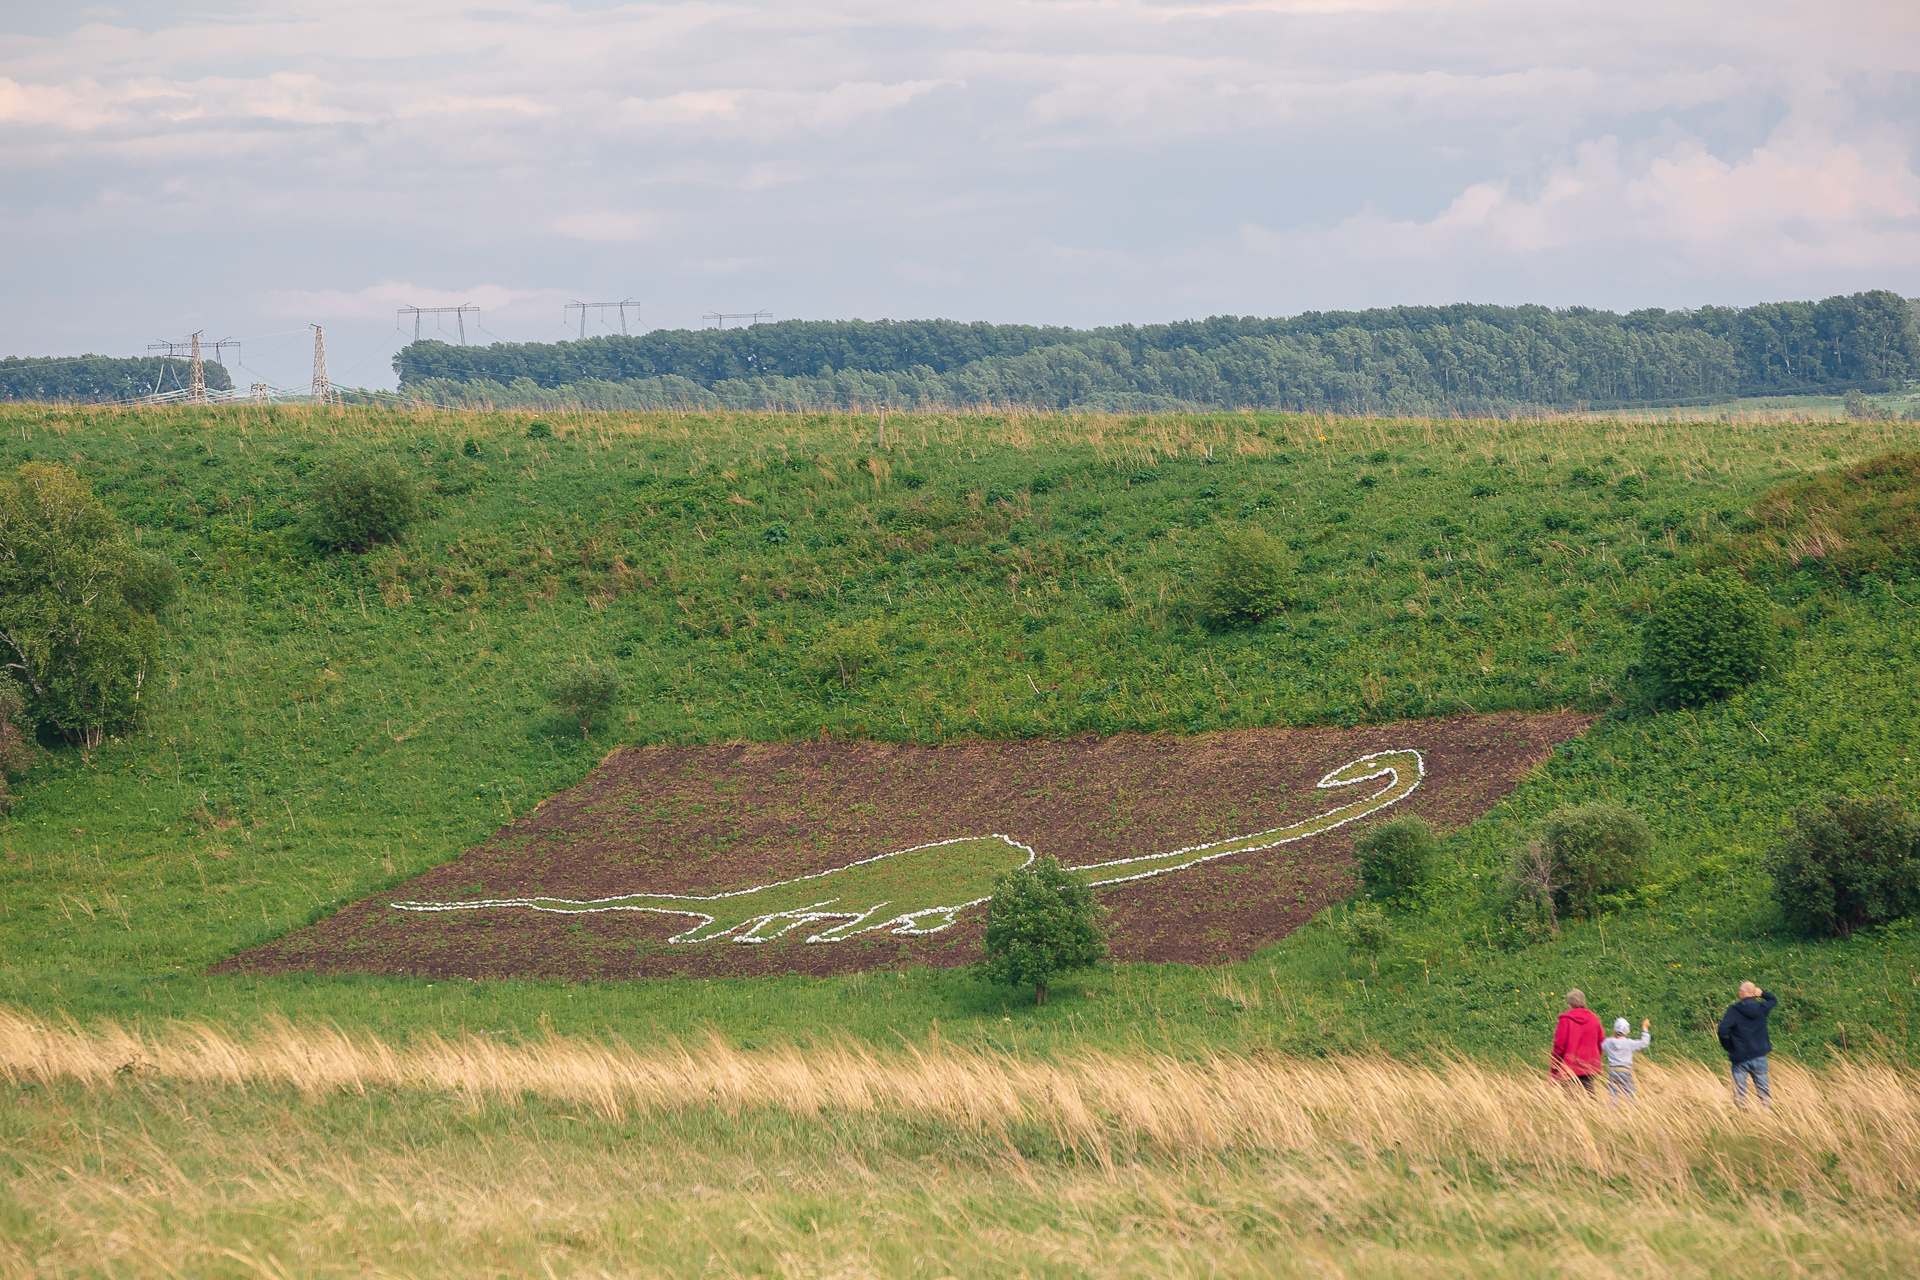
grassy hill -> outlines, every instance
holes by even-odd
[[[0,412],[0,465],[59,460],[80,470],[143,544],[171,557],[188,578],[140,727],[88,754],[65,749],[24,779],[0,835],[0,999],[52,1015],[203,1018],[242,1027],[271,1012],[410,1035],[468,1027],[524,1037],[546,1027],[655,1037],[711,1025],[745,1041],[842,1031],[874,1042],[941,1033],[1043,1052],[1079,1045],[1428,1051],[1538,1057],[1564,988],[1582,984],[1605,1012],[1650,1013],[1683,1056],[1712,1057],[1708,1017],[1749,974],[1783,994],[1782,1050],[1816,1062],[1829,1044],[1908,1054],[1920,952],[1901,928],[1834,944],[1778,938],[1758,859],[1792,807],[1825,792],[1913,791],[1911,665],[1920,636],[1904,578],[1853,584],[1758,562],[1792,655],[1775,676],[1721,706],[1653,717],[1625,706],[1637,626],[1663,583],[1709,556],[1736,554],[1747,508],[1780,482],[1915,442],[1916,425],[1353,420],[1242,414],[1139,418],[923,415],[862,415],[552,415],[13,407]],[[1609,713],[1491,816],[1448,839],[1449,872],[1396,923],[1398,941],[1375,963],[1314,928],[1234,967],[1117,966],[1035,1009],[963,972],[586,986],[204,976],[204,967],[434,866],[582,775],[614,744],[840,736],[916,740],[1332,723],[1565,706]],[[1548,944],[1510,950],[1488,908],[1503,853],[1553,806],[1604,795],[1644,812],[1661,840],[1650,882],[1631,903]],[[299,533],[306,478],[341,453],[390,455],[433,491],[430,516],[400,544],[363,555],[320,556]],[[1217,631],[1203,619],[1196,591],[1222,529],[1264,525],[1297,556],[1298,591],[1288,614],[1254,629]],[[582,655],[620,663],[630,692],[618,718],[586,740],[540,694],[554,669]]]

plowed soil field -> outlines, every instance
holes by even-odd
[[[978,741],[931,747],[848,742],[654,747],[615,751],[584,781],[445,865],[274,943],[230,957],[216,971],[593,979],[839,972],[914,964],[959,965],[979,958],[984,907],[969,908],[954,926],[916,937],[866,931],[844,941],[806,943],[806,926],[764,943],[666,941],[698,922],[686,916],[622,910],[563,916],[517,906],[429,913],[395,910],[393,902],[525,897],[595,899],[640,892],[711,896],[793,879],[936,841],[1000,833],[1071,865],[1142,856],[1289,825],[1357,797],[1315,787],[1324,774],[1369,753],[1413,748],[1424,755],[1422,785],[1398,804],[1333,831],[1100,890],[1115,960],[1221,963],[1244,958],[1354,892],[1353,836],[1391,817],[1418,813],[1446,831],[1493,807],[1558,744],[1585,731],[1591,716],[1510,714],[1341,729],[1268,729],[1212,733],[1194,737],[1126,736],[1045,741]]]

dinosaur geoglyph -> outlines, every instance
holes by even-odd
[[[791,880],[711,896],[639,893],[589,900],[530,897],[439,902],[409,901],[391,903],[395,909],[419,912],[467,911],[517,907],[564,914],[618,911],[643,911],[697,917],[701,922],[669,939],[672,943],[692,943],[730,936],[737,942],[758,943],[777,937],[799,925],[831,920],[840,922],[805,939],[810,943],[841,941],[863,932],[886,929],[897,934],[926,934],[951,926],[961,911],[988,899],[996,876],[1033,861],[1035,850],[1002,834],[952,839],[892,852]],[[1390,806],[1418,789],[1425,772],[1420,752],[1404,749],[1372,753],[1330,772],[1316,785],[1327,790],[1386,778],[1386,784],[1370,795],[1288,826],[1167,852],[1068,868],[1090,876],[1089,884],[1104,885],[1161,875],[1229,855],[1273,847],[1322,833]]]

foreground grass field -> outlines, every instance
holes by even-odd
[[[265,409],[111,411],[9,408],[3,462],[63,460],[81,471],[143,542],[182,564],[189,578],[142,726],[90,754],[63,748],[25,780],[0,836],[0,998],[50,1014],[251,1024],[266,1014],[368,1027],[386,1035],[568,1032],[782,1041],[833,1028],[879,1044],[924,1041],[931,1028],[1040,1053],[1147,1039],[1173,1052],[1455,1048],[1496,1059],[1536,1060],[1566,986],[1585,985],[1605,1010],[1654,1015],[1669,1053],[1711,1061],[1713,1016],[1742,976],[1780,990],[1783,1051],[1817,1064],[1832,1050],[1910,1051],[1920,952],[1900,928],[1836,944],[1779,938],[1759,860],[1790,809],[1827,791],[1914,793],[1911,732],[1920,634],[1904,579],[1853,585],[1760,564],[1787,641],[1782,669],[1738,698],[1699,712],[1650,716],[1622,707],[1638,624],[1663,583],[1734,544],[1745,508],[1778,481],[1916,442],[1914,423],[1355,422],[1246,415],[1147,419],[889,416],[884,450],[874,415],[550,416],[540,439],[527,416]],[[1396,917],[1397,941],[1376,960],[1313,929],[1228,970],[1133,966],[1097,973],[1041,1011],[964,973],[608,985],[203,976],[204,966],[409,878],[581,777],[612,744],[865,735],[918,740],[1338,722],[1569,705],[1609,713],[1494,814],[1449,839],[1447,873]],[[1662,841],[1647,886],[1555,943],[1517,949],[1499,935],[1491,889],[1508,848],[1555,805],[1605,796],[1641,809]],[[304,479],[334,455],[369,452],[396,457],[435,492],[431,517],[401,545],[364,556],[318,557],[298,535]],[[1219,632],[1201,618],[1195,590],[1218,532],[1251,523],[1272,529],[1299,557],[1299,598],[1263,628]],[[539,694],[554,668],[581,654],[622,664],[630,690],[620,721],[585,741]]]
[[[1572,1102],[1543,1081],[1455,1061],[1176,1059],[1083,1049],[1049,1062],[928,1042],[907,1051],[844,1046],[740,1051],[720,1039],[640,1050],[615,1042],[552,1040],[517,1048],[474,1037],[393,1047],[367,1038],[268,1026],[238,1041],[206,1027],[62,1029],[0,1013],[0,1069],[12,1098],[1,1116],[0,1265],[10,1274],[167,1274],[217,1276],[640,1274],[1150,1276],[1908,1275],[1920,1264],[1920,1079],[1887,1065],[1775,1070],[1772,1111],[1736,1111],[1716,1075],[1692,1066],[1643,1068],[1639,1107]]]

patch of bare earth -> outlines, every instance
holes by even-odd
[[[915,938],[868,932],[843,942],[807,944],[804,928],[771,943],[667,943],[693,919],[637,911],[561,916],[518,907],[429,914],[394,910],[392,901],[540,895],[584,899],[640,892],[714,894],[797,877],[935,840],[1000,832],[1071,865],[1143,855],[1287,825],[1355,798],[1351,791],[1319,791],[1314,784],[1329,771],[1366,753],[1410,747],[1424,752],[1427,773],[1420,790],[1388,811],[1318,836],[1096,891],[1107,908],[1114,959],[1215,964],[1244,958],[1353,892],[1352,837],[1391,816],[1420,813],[1443,831],[1464,824],[1499,802],[1560,743],[1586,731],[1590,716],[1509,714],[1342,729],[1256,729],[1182,738],[1134,735],[1049,741],[972,741],[936,747],[849,742],[638,748],[614,752],[587,779],[443,866],[283,939],[224,960],[214,972],[372,973],[439,977],[604,979],[838,972],[913,964],[952,966],[979,958],[984,907],[942,932]]]

